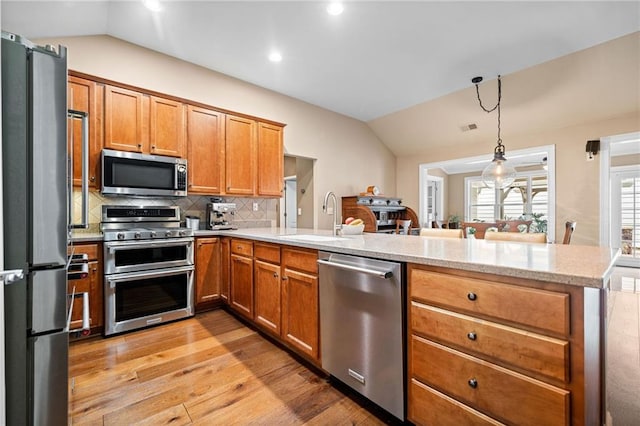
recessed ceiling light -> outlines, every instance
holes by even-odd
[[[162,10],[162,6],[159,0],[143,0],[143,3],[146,8],[154,12],[158,12]]]
[[[281,62],[282,60],[282,56],[279,52],[275,51],[273,52],[271,52],[268,57],[271,62]]]
[[[335,16],[339,15],[344,11],[344,7],[342,3],[340,2],[331,2],[327,7],[327,13],[328,13]]]

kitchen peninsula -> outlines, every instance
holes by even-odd
[[[399,262],[406,264],[407,358],[407,418],[417,424],[465,423],[483,420],[492,424],[598,424],[603,412],[606,298],[609,276],[619,252],[602,247],[498,242],[470,239],[445,239],[379,234],[334,237],[330,232],[307,229],[254,228],[229,231],[195,231],[196,240],[217,239],[228,242],[226,257],[222,244],[222,270],[227,262],[240,273],[251,275],[250,285],[234,296],[234,279],[222,284],[221,295],[233,310],[319,367],[319,332],[317,302],[318,275],[314,265],[318,250]],[[275,310],[267,309],[265,294],[270,287],[278,294]],[[307,301],[313,296],[312,306],[286,300],[293,293]],[[302,315],[314,317],[309,321],[295,321]],[[237,266],[230,259],[238,258]]]

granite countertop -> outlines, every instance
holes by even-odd
[[[214,236],[221,235],[296,246],[381,259],[452,268],[475,272],[481,272],[586,287],[603,288],[607,286],[615,261],[620,254],[620,250],[603,247],[553,244],[536,244],[466,239],[429,238],[416,236],[366,233],[362,235],[333,237],[328,230],[269,228],[250,228],[234,230],[200,230],[195,232],[196,237]],[[103,240],[101,233],[74,233],[73,240],[79,242]]]
[[[323,230],[301,229],[288,231],[278,228],[253,228],[230,231],[222,231],[220,234],[269,242],[306,247],[321,250],[427,265],[454,268],[476,272],[481,272],[586,287],[603,288],[607,286],[615,261],[620,254],[620,250],[603,247],[554,244],[539,244],[463,239],[430,238],[415,236],[367,233],[355,236],[344,236],[333,239],[330,231]],[[294,235],[308,235],[325,236],[326,241],[299,239]]]

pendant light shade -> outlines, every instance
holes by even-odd
[[[516,175],[516,170],[508,164],[505,155],[505,148],[502,143],[501,134],[501,79],[498,75],[498,100],[496,105],[490,109],[484,107],[480,98],[478,84],[482,81],[483,77],[474,77],[471,82],[475,84],[478,100],[481,107],[485,112],[489,113],[497,109],[497,145],[494,150],[494,157],[491,163],[482,171],[482,181],[489,187],[503,189],[510,186],[514,182]]]

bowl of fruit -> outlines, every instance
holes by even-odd
[[[348,217],[344,222],[341,229],[342,231],[342,235],[358,235],[362,234],[365,226],[363,220],[358,218]]]

